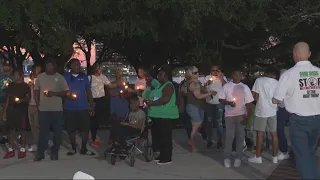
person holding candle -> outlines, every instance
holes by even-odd
[[[245,125],[247,124],[249,116],[251,109],[251,104],[254,100],[254,99],[250,90],[249,87],[241,82],[242,76],[241,72],[238,70],[234,70],[232,73],[232,82],[229,82],[223,86],[222,90],[220,91],[218,95],[220,103],[225,104],[225,116],[226,134],[225,147],[224,151],[225,155],[224,164],[226,168],[231,167],[231,162],[230,158],[232,150],[232,146],[234,138],[236,137],[236,150],[237,154],[234,163],[234,167],[239,167],[241,164],[241,159],[243,151],[243,145],[245,138]]]
[[[62,98],[64,98],[69,91],[68,85],[64,77],[60,74],[56,72],[57,63],[55,59],[49,57],[45,61],[45,72],[40,74],[36,80],[34,88],[34,98],[39,111],[39,116],[40,132],[37,153],[33,161],[40,161],[45,158],[44,153],[47,148],[50,132],[51,127],[53,131],[54,144],[51,148],[51,160],[58,160],[58,154],[62,140],[62,133],[64,121],[63,118],[63,109]]]
[[[223,128],[223,124],[222,120],[224,115],[224,105],[219,102],[219,99],[217,95],[213,96],[210,96],[206,98],[206,113],[207,117],[205,121],[206,130],[208,139],[207,148],[213,147],[212,146],[213,126],[213,122],[215,119],[217,126],[217,149],[220,149],[222,146],[222,138],[224,130]],[[223,85],[226,84],[227,80],[226,78],[221,71],[220,67],[216,65],[212,67],[210,75],[206,77],[207,81],[206,85],[208,91],[213,91],[217,92],[221,91]]]
[[[71,146],[71,150],[66,154],[70,156],[77,154],[76,143],[76,130],[79,130],[82,140],[80,154],[90,156],[95,155],[95,153],[87,149],[87,144],[89,136],[90,122],[90,116],[94,116],[94,105],[92,95],[91,88],[88,77],[84,73],[80,72],[80,61],[77,59],[71,59],[68,64],[68,68],[72,71],[64,73],[64,76],[69,87],[70,91],[67,95],[64,101],[64,116],[66,129],[68,133],[70,141]]]
[[[28,84],[31,90],[31,96],[28,109],[28,117],[32,133],[33,137],[33,145],[27,150],[31,152],[37,151],[37,145],[39,137],[39,124],[38,113],[38,109],[35,102],[34,95],[34,83],[36,80],[39,74],[41,73],[42,69],[40,65],[34,65],[32,68],[32,72],[29,79]]]
[[[91,143],[92,145],[97,147],[101,146],[101,142],[97,139],[97,131],[99,127],[99,122],[101,122],[106,121],[107,111],[107,100],[106,98],[105,87],[112,88],[114,88],[118,86],[117,84],[110,83],[109,79],[102,73],[102,69],[99,63],[95,63],[92,67],[92,72],[93,74],[88,76],[91,87],[92,94],[94,102],[94,110],[95,114],[92,118],[90,125],[91,137]]]
[[[124,119],[127,115],[129,112],[129,103],[128,99],[130,96],[130,92],[125,89],[122,70],[118,69],[117,69],[115,73],[115,82],[112,83],[115,84],[120,84],[115,88],[111,88],[108,90],[110,98],[110,119],[112,128],[111,129],[110,134],[110,138],[109,138],[112,143],[115,143],[117,140],[117,132],[116,132],[120,123],[120,119]]]
[[[199,69],[194,66],[188,68],[186,75],[188,79],[187,84],[187,102],[186,111],[189,116],[190,116],[190,120],[192,124],[192,129],[190,138],[188,143],[190,147],[190,151],[192,152],[196,151],[195,142],[195,136],[196,134],[199,130],[204,119],[204,111],[205,99],[210,96],[215,95],[218,93],[214,91],[209,92],[202,86],[200,81],[199,80]]]
[[[6,102],[6,90],[9,85],[13,80],[14,79],[11,73],[12,73],[12,69],[11,65],[9,61],[5,61],[2,65],[2,70],[0,74],[0,89],[1,87],[0,94],[0,116],[3,117],[4,109]],[[0,141],[0,144],[4,144],[8,143],[8,139],[6,129],[5,121],[1,118],[0,121],[1,128],[2,138]]]
[[[8,151],[3,158],[6,159],[11,158],[15,156],[15,152],[13,149],[15,137],[15,130],[18,130],[21,136],[21,147],[18,155],[18,159],[26,157],[26,150],[25,148],[26,144],[26,140],[25,131],[27,127],[27,119],[26,114],[27,116],[28,103],[31,96],[31,92],[29,86],[24,82],[23,77],[24,74],[22,69],[18,69],[14,71],[14,82],[10,83],[7,90],[7,100],[6,105],[4,110],[5,112],[3,117],[6,122],[7,128],[9,131],[9,138]]]
[[[146,74],[147,74],[145,70],[141,67],[139,69],[138,67],[137,73],[138,77],[135,83],[135,89],[138,95],[140,104],[140,105],[138,106],[143,107],[143,102],[142,93],[146,88],[147,87],[146,82],[147,82],[146,78]]]
[[[148,116],[152,119],[153,123],[152,136],[152,146],[156,141],[156,144],[160,150],[159,156],[154,159],[158,165],[163,165],[172,163],[172,121],[179,118],[179,113],[178,108],[176,104],[176,94],[174,86],[172,82],[172,70],[169,65],[165,64],[159,70],[157,77],[158,80],[161,85],[157,88],[153,89],[150,93],[149,98],[151,100],[145,101],[148,107]]]

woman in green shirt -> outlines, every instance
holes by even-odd
[[[168,65],[163,65],[160,69],[157,77],[160,84],[160,86],[154,89],[150,92],[149,97],[147,104],[149,108],[148,111],[148,116],[152,119],[154,123],[152,129],[151,128],[152,134],[152,142],[155,149],[159,148],[160,152],[159,157],[156,157],[155,160],[159,165],[168,164],[172,163],[172,120],[179,118],[179,112],[176,103],[176,95],[174,86],[172,82],[171,83],[172,77],[172,68]]]

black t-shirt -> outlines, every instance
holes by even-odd
[[[16,102],[15,104],[15,98],[19,98],[20,100],[25,99],[27,96],[31,97],[31,91],[29,85],[24,82],[19,83],[13,82],[11,83],[10,83],[7,89],[7,94],[9,98],[9,103],[10,105],[17,104]],[[21,102],[23,103],[18,103],[22,105],[26,105],[29,103],[27,102]]]

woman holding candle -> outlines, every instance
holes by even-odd
[[[106,121],[107,111],[107,102],[105,90],[105,87],[112,88],[118,87],[117,86],[117,84],[110,83],[109,79],[102,73],[102,69],[99,63],[95,63],[92,67],[93,74],[88,76],[91,87],[92,94],[94,102],[94,108],[95,114],[92,118],[90,126],[91,130],[91,144],[97,147],[101,146],[100,142],[97,138],[97,131],[99,127],[99,122],[101,122]]]
[[[20,132],[21,136],[21,147],[17,158],[22,158],[26,157],[26,151],[25,147],[26,143],[25,133],[27,120],[26,118],[28,106],[28,103],[30,99],[31,93],[29,86],[24,82],[23,77],[24,74],[22,70],[14,70],[14,82],[10,83],[8,87],[7,102],[4,110],[5,112],[3,116],[4,120],[8,122],[6,124],[9,131],[9,142],[8,151],[3,158],[5,159],[10,158],[15,156],[15,152],[13,148],[15,138],[14,133],[16,129]]]
[[[117,139],[117,131],[120,125],[120,121],[124,119],[125,119],[129,112],[129,103],[128,99],[130,96],[130,92],[125,88],[126,84],[124,80],[123,79],[123,74],[121,70],[117,69],[115,73],[115,77],[116,79],[114,83],[115,84],[120,84],[115,88],[111,88],[108,90],[110,98],[110,117],[112,128],[111,127],[110,137],[109,139],[114,143]]]
[[[186,73],[186,78],[188,79],[187,84],[187,102],[186,111],[189,116],[190,116],[190,120],[192,124],[192,129],[190,138],[188,143],[190,147],[190,151],[192,152],[196,150],[194,138],[200,127],[202,122],[204,119],[204,102],[205,98],[218,94],[214,91],[210,92],[207,92],[203,86],[201,86],[201,82],[199,80],[199,70],[194,66],[191,67],[189,67]]]
[[[154,149],[160,148],[160,154],[158,158],[154,158],[158,165],[168,164],[172,163],[172,120],[179,118],[179,112],[176,103],[176,95],[174,86],[172,82],[172,68],[168,65],[163,65],[160,69],[157,77],[160,84],[160,86],[152,90],[149,96],[149,100],[146,102],[148,107],[149,107],[148,112],[148,116],[152,119],[154,123],[152,129],[152,138],[153,146],[156,145],[159,147],[154,147]]]
[[[80,151],[80,154],[87,155],[91,156],[96,154],[90,151],[86,147],[89,135],[90,123],[90,116],[94,116],[93,97],[92,99],[91,87],[88,78],[85,74],[80,72],[80,61],[77,59],[71,59],[68,65],[71,72],[66,72],[64,76],[69,87],[70,91],[67,95],[64,102],[64,111],[65,125],[69,136],[72,149],[66,154],[71,156],[77,153],[76,144],[76,130],[79,131],[82,139],[82,143]]]
[[[143,107],[143,102],[142,93],[146,88],[147,84],[146,86],[147,79],[146,81],[146,71],[141,67],[139,67],[137,73],[138,77],[135,83],[135,89],[138,95],[139,100],[140,104],[140,105],[138,106]]]

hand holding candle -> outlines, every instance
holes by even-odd
[[[48,93],[48,90],[45,90],[44,92],[44,96],[45,94],[47,97]]]
[[[230,105],[231,107],[235,107],[236,103],[236,98],[233,98],[233,100]]]
[[[78,96],[74,93],[72,94],[71,95],[72,99],[76,99],[77,97]]]
[[[17,103],[19,103],[20,99],[17,97],[13,100]]]

